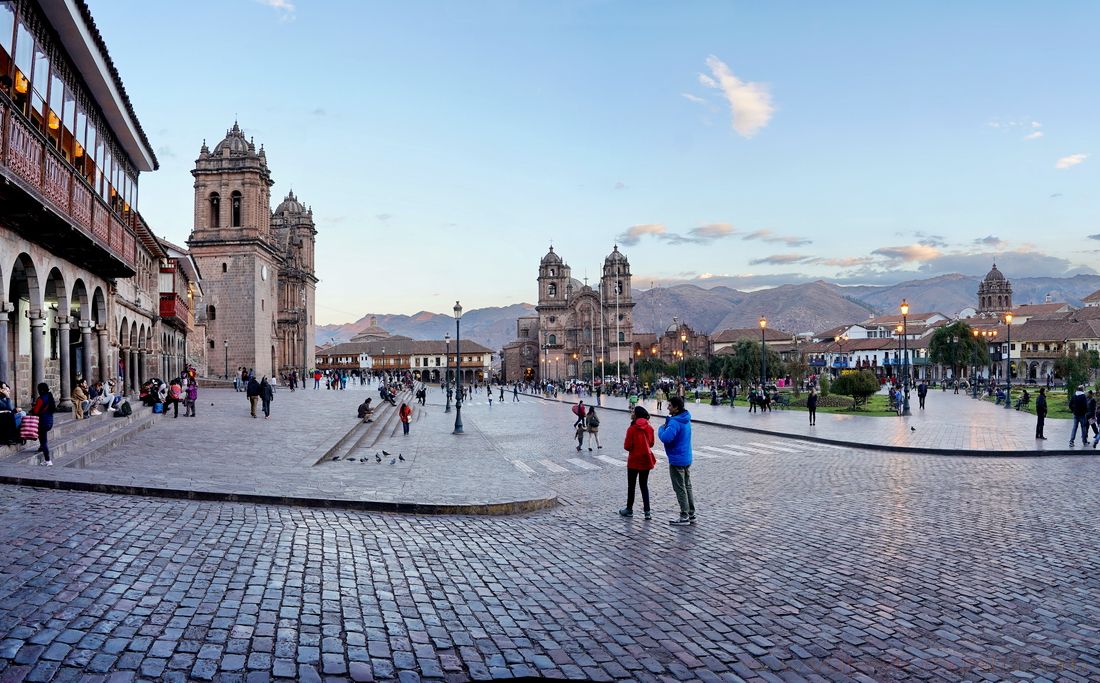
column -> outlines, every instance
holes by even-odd
[[[138,350],[138,361],[136,369],[137,375],[137,383],[133,386],[138,390],[145,381],[146,377],[146,365],[148,353],[146,349],[142,348]]]
[[[127,394],[134,393],[137,388],[137,360],[138,354],[136,349],[131,347],[128,352],[127,375]]]
[[[4,381],[11,384],[12,380],[9,374],[10,370],[9,363],[8,339],[9,331],[9,313],[14,310],[14,305],[7,301],[0,302],[0,381]]]
[[[107,382],[113,380],[113,376],[108,351],[108,330],[102,326],[95,327],[98,338],[99,381],[102,381],[106,387]]]
[[[44,312],[39,309],[29,311],[28,316],[30,324],[31,344],[31,381],[30,394],[32,398],[37,396],[37,386],[44,381],[45,372],[44,361],[44,335],[46,319]]]
[[[83,379],[88,382],[90,387],[93,381],[92,378],[92,343],[93,321],[87,320],[82,320],[78,322],[81,333],[82,357],[82,366],[81,371]]]
[[[69,345],[72,318],[67,316],[58,316],[56,320],[58,327],[58,348],[59,358],[60,392],[57,409],[62,412],[72,412],[71,389],[70,352]]]

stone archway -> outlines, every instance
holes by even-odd
[[[42,381],[44,346],[42,336],[45,320],[42,313],[42,293],[37,269],[29,254],[21,253],[17,257],[11,269],[8,290],[8,306],[11,317],[10,332],[5,355],[9,362],[11,387],[16,402],[30,402],[34,398],[37,384]]]
[[[71,320],[68,315],[70,308],[69,291],[61,271],[55,267],[49,271],[44,289],[44,312],[46,316],[44,341],[49,341],[44,360],[43,379],[55,393],[58,409],[64,412],[71,411],[71,399],[72,367],[70,363],[70,346]]]

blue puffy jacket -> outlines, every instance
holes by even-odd
[[[665,424],[658,429],[658,436],[664,445],[670,465],[679,466],[688,466],[692,465],[691,418],[690,412],[686,410],[676,415],[669,417]]]

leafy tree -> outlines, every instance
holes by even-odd
[[[809,373],[810,369],[804,355],[801,351],[797,351],[794,357],[789,361],[785,365],[786,374],[789,375],[794,385],[794,391],[796,397],[801,395],[801,385],[803,381]]]
[[[829,396],[832,390],[832,382],[828,374],[820,374],[818,380],[818,390],[821,397],[825,397]]]
[[[684,359],[683,363],[685,376],[697,379],[707,374],[708,364],[704,358],[696,356],[691,356]]]
[[[985,367],[989,362],[988,342],[982,338],[973,336],[973,328],[960,320],[935,330],[929,345],[929,357],[932,362],[942,366],[949,366],[953,368],[952,376],[958,378],[958,367],[972,364]]]
[[[754,341],[742,339],[732,347],[732,352],[724,353],[727,377],[738,379],[746,383],[754,384],[760,381],[760,344]],[[786,374],[780,355],[770,348],[766,348],[767,375],[772,379]]]
[[[1088,384],[1091,371],[1100,365],[1100,358],[1095,350],[1091,351],[1078,350],[1073,353],[1059,358],[1055,361],[1054,368],[1055,373],[1066,380],[1067,388],[1071,395],[1076,386]]]
[[[853,401],[852,409],[857,410],[874,394],[879,390],[880,386],[878,380],[872,372],[865,370],[843,374],[832,383],[832,392],[838,394],[852,397]]]

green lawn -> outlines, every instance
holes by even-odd
[[[897,416],[897,413],[889,408],[888,396],[881,394],[875,394],[857,411],[850,410],[851,398],[832,394],[824,400],[831,402],[844,402],[842,406],[827,406],[819,404],[818,413],[854,414],[864,416]],[[808,394],[804,391],[797,399],[792,392],[782,392],[784,396],[789,396],[793,402],[804,403]],[[739,395],[735,406],[748,408],[748,401],[743,395]],[[791,405],[788,410],[807,412],[806,405]],[[699,402],[709,404],[710,398],[701,394]],[[915,392],[910,392],[911,404],[915,404],[917,399]],[[689,400],[688,405],[690,410],[691,401]]]
[[[1047,391],[1048,418],[1072,419],[1072,414],[1069,409],[1066,391],[1056,390]],[[1035,399],[1037,395],[1037,388],[1029,387],[1028,392],[1031,398],[1027,406],[1021,410],[1035,415]],[[1020,396],[1022,390],[1014,387],[1012,391],[1011,399],[1013,406]],[[996,399],[990,396],[983,399],[992,403]]]

